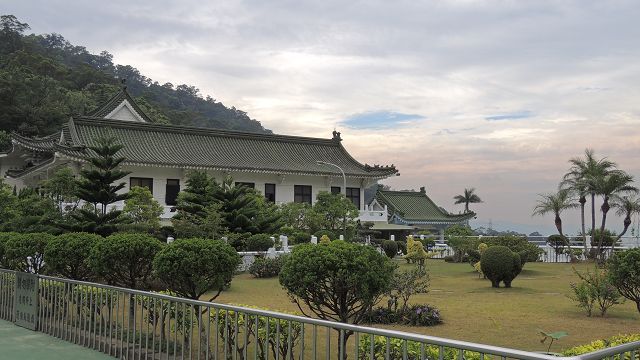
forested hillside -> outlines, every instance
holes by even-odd
[[[83,114],[91,110],[114,94],[120,85],[120,79],[126,79],[129,91],[144,111],[155,121],[163,123],[258,132],[271,132],[262,127],[259,121],[253,120],[244,112],[233,107],[229,108],[209,96],[203,97],[197,88],[187,85],[160,84],[144,76],[135,68],[129,65],[115,65],[112,60],[113,56],[106,51],[96,54],[89,53],[85,47],[72,45],[59,34],[28,35],[29,26],[12,15],[3,15],[0,19],[0,148],[6,140],[8,132],[15,131],[27,136],[40,136],[49,134],[59,129],[60,124],[73,115]]]

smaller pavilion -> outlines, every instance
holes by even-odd
[[[424,187],[421,187],[420,191],[393,191],[378,189],[374,198],[366,210],[380,212],[386,212],[386,222],[375,222],[372,229],[381,231],[383,236],[388,239],[390,235],[395,235],[396,239],[400,236],[407,235],[410,231],[428,230],[434,233],[439,233],[442,237],[446,228],[458,224],[463,225],[476,216],[476,212],[469,212],[461,214],[454,214],[435,204],[428,196]]]

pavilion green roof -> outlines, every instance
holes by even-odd
[[[189,169],[208,169],[226,171],[242,171],[287,174],[341,176],[338,170],[328,166],[318,165],[317,160],[333,163],[341,167],[349,178],[385,178],[398,173],[394,166],[374,166],[364,165],[355,160],[342,145],[339,135],[329,139],[254,133],[128,121],[84,116],[72,119],[57,133],[42,139],[29,139],[13,133],[14,141],[36,151],[55,152],[65,157],[82,161],[93,154],[88,148],[100,137],[113,137],[124,146],[119,155],[126,158],[125,164],[144,166],[173,167]]]
[[[451,224],[463,222],[477,215],[473,212],[462,214],[452,214],[448,212],[434,203],[425,192],[409,191],[390,191],[378,190],[375,199],[382,205],[387,205],[389,213],[392,219],[404,224]]]

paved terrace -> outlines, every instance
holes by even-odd
[[[35,332],[15,325],[6,321],[0,320],[0,359],[13,360],[13,359],[28,360],[56,360],[79,359],[93,360],[114,359],[106,355],[50,336],[40,332]]]

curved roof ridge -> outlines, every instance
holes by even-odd
[[[114,119],[107,119],[96,117],[83,116],[74,119],[74,122],[81,124],[85,122],[91,125],[121,128],[137,128],[141,130],[153,130],[161,132],[172,132],[202,135],[222,136],[244,138],[248,138],[266,140],[277,140],[308,143],[309,141],[326,145],[341,147],[344,149],[338,141],[328,138],[320,138],[290,135],[270,134],[232,130],[169,124],[145,123]]]

